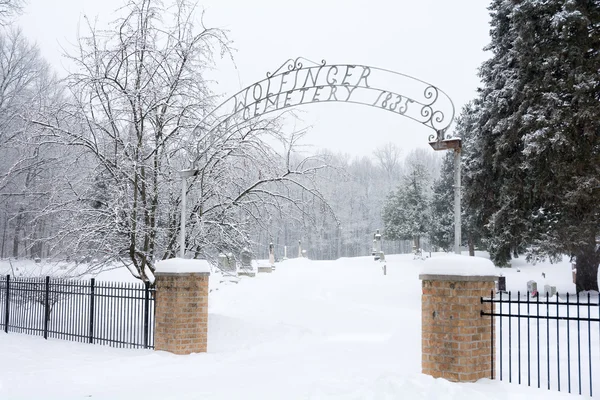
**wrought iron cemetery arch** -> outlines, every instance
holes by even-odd
[[[450,97],[442,90],[432,84],[405,74],[377,67],[351,64],[327,64],[325,60],[317,63],[302,57],[288,60],[272,73],[268,72],[265,78],[241,90],[223,102],[201,120],[196,127],[201,130],[204,137],[228,131],[242,122],[251,120],[269,113],[307,104],[334,102],[356,104],[378,108],[409,118],[435,131],[429,137],[430,144],[435,144],[434,149],[441,150],[447,142],[445,134],[454,119],[455,109]],[[186,178],[197,173],[195,169],[181,171],[182,185],[181,230],[180,240],[181,258],[185,256],[185,230]],[[455,216],[456,242],[460,243],[460,211]],[[459,180],[455,189],[460,196]],[[460,207],[460,197],[456,204]],[[395,85],[394,89],[387,89]]]
[[[435,131],[429,138],[430,142],[446,139],[445,133],[453,121],[455,113],[455,108],[449,96],[441,89],[429,83],[405,74],[377,67],[352,64],[327,64],[325,60],[317,63],[302,57],[288,60],[272,73],[268,72],[265,78],[241,90],[215,108],[196,126],[207,135],[221,129],[225,131],[241,120],[248,121],[272,112],[281,111],[289,108],[308,104],[334,102],[357,104],[377,108],[409,118]],[[397,88],[387,89],[395,83],[399,84]]]

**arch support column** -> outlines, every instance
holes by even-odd
[[[422,373],[438,378],[443,378],[456,382],[473,382],[483,378],[492,378],[495,360],[492,343],[491,317],[482,317],[481,312],[486,305],[481,303],[481,297],[489,297],[495,288],[496,276],[479,276],[433,275],[419,275],[422,282]]]
[[[155,350],[161,350],[182,355],[207,351],[209,278],[210,270],[207,262],[203,260],[192,260],[172,259],[158,262],[155,274],[156,293],[155,308]]]

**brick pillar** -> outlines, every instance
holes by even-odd
[[[490,312],[491,303],[482,304],[480,298],[490,296],[495,287],[496,276],[419,275],[422,282],[422,372],[437,378],[441,377],[454,382],[473,382],[482,378],[491,378],[495,357],[492,346],[491,317],[482,317],[480,313],[484,308]]]
[[[158,268],[155,274],[156,291],[155,312],[155,350],[162,350],[177,354],[187,354],[207,351],[208,304],[209,284],[209,272],[160,272]]]

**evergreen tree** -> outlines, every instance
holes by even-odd
[[[431,243],[447,252],[452,250],[454,243],[454,152],[447,152],[444,157],[440,173],[440,177],[434,183],[431,204]]]
[[[516,2],[507,0],[494,0],[491,5],[491,42],[486,49],[492,51],[493,57],[482,65],[480,72],[483,84],[476,107],[480,108],[475,126],[478,152],[480,171],[476,174],[475,181],[483,196],[470,197],[471,204],[480,214],[484,226],[488,251],[495,264],[499,266],[508,266],[512,254],[518,255],[520,247],[524,241],[527,229],[525,225],[528,196],[524,183],[525,173],[520,167],[523,160],[523,143],[520,130],[520,115],[519,106],[523,101],[526,80],[521,72],[517,51],[514,45],[520,40],[513,28],[512,15]]]
[[[429,234],[431,217],[429,199],[431,189],[429,186],[429,175],[424,164],[417,162],[413,162],[409,167],[408,173],[403,178],[403,185],[398,188],[396,192],[392,192],[388,198],[384,207],[382,217],[384,224],[384,234],[387,239],[398,240],[413,240],[413,245],[420,249],[420,238]]]
[[[492,207],[495,190],[490,169],[485,167],[485,163],[488,158],[482,155],[486,155],[483,140],[477,125],[480,116],[476,102],[469,102],[463,108],[457,120],[455,129],[456,135],[461,138],[462,142],[461,156],[462,160],[461,184],[462,202],[461,208],[462,216],[462,239],[467,242],[470,255],[474,255],[475,246],[480,246],[485,233],[487,211]],[[487,147],[489,156],[489,144]]]
[[[467,166],[468,200],[486,237],[490,254],[497,265],[507,264],[513,252],[518,254],[528,245],[530,258],[556,257],[565,253],[577,257],[577,290],[598,290],[597,272],[600,255],[597,243],[600,232],[598,218],[600,175],[600,84],[597,76],[600,65],[600,2],[589,0],[494,0],[490,7],[492,19],[491,44],[492,58],[483,65],[480,72],[483,84],[476,102],[474,133],[469,143],[474,152],[470,155],[474,162]]]
[[[588,0],[550,1],[542,2],[529,0],[514,9],[514,27],[521,39],[516,45],[523,70],[529,80],[525,88],[525,100],[521,106],[525,161],[521,168],[532,178],[529,182],[534,202],[530,212],[531,228],[530,235],[535,255],[556,257],[560,252],[576,256],[577,274],[576,290],[598,290],[597,276],[600,253],[597,243],[600,233],[599,209],[600,205],[600,116],[600,81],[597,74],[600,69],[600,2]]]

